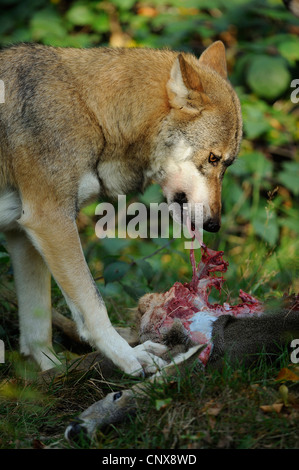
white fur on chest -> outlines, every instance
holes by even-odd
[[[106,192],[111,198],[117,198],[118,195],[122,195],[127,193],[129,187],[134,184],[134,176],[124,170],[123,163],[117,160],[115,161],[107,161],[101,162],[98,166],[98,172]]]
[[[94,199],[99,196],[100,192],[100,185],[98,177],[93,173],[90,172],[83,175],[79,183],[77,198],[79,207],[86,205]]]
[[[16,227],[16,221],[20,218],[21,214],[22,206],[20,198],[17,192],[12,190],[5,190],[0,193],[0,231],[10,230]]]

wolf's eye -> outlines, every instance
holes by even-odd
[[[211,152],[209,156],[209,163],[213,164],[215,166],[217,164],[221,157],[217,156]]]

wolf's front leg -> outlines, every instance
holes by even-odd
[[[31,206],[24,204],[23,214],[19,222],[25,230],[35,246],[43,256],[54,278],[62,290],[71,309],[81,336],[98,349],[126,373],[136,375],[140,373],[143,367],[150,372],[164,365],[164,361],[155,355],[165,353],[165,347],[161,345],[155,345],[149,344],[132,349],[128,344],[116,331],[111,325],[104,302],[94,282],[84,257],[75,221],[60,211],[51,207],[35,212]]]

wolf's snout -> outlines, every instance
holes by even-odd
[[[184,204],[188,204],[188,200],[186,194],[183,192],[179,192],[181,193],[177,193],[174,195],[173,202],[179,204],[180,208],[180,214],[177,214],[178,220],[176,217],[175,220],[179,221],[180,219],[180,223],[184,223],[184,213],[183,215],[184,208]],[[195,227],[193,222],[191,222],[191,228],[193,231]]]
[[[211,218],[204,222],[203,227],[203,229],[209,232],[218,232],[221,226],[220,221],[217,219],[215,219]]]

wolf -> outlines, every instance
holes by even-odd
[[[288,9],[296,16],[299,17],[299,0],[283,0],[283,2]]]
[[[129,374],[138,374],[144,370],[154,370],[164,362],[160,357],[165,348],[150,342],[132,348],[113,328],[104,303],[92,277],[84,256],[76,224],[76,218],[81,208],[96,198],[114,197],[134,191],[142,191],[153,181],[160,184],[168,203],[178,202],[182,208],[187,201],[192,209],[197,202],[203,205],[203,228],[208,231],[218,231],[221,224],[221,185],[226,168],[234,162],[239,150],[242,134],[242,123],[240,102],[228,79],[224,44],[218,41],[211,44],[198,59],[193,54],[167,50],[94,48],[89,49],[57,48],[35,44],[18,44],[0,51],[0,78],[5,86],[5,103],[0,105],[0,228],[5,234],[12,262],[18,300],[20,331],[20,349],[22,354],[32,356],[44,371],[59,361],[52,351],[50,279],[52,275],[62,292],[71,311],[81,337],[109,358],[118,368]]]

